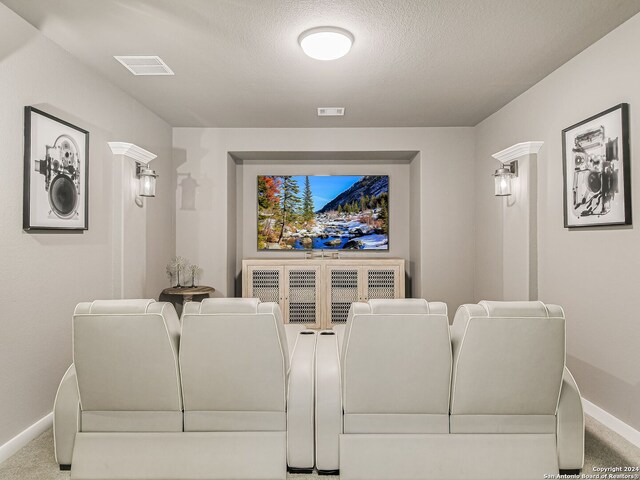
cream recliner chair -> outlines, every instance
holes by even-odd
[[[69,469],[73,463],[72,478],[113,478],[111,469],[117,466],[117,470],[125,468],[133,461],[132,452],[148,452],[147,439],[159,432],[182,432],[182,404],[181,385],[178,364],[178,347],[180,332],[180,324],[173,305],[152,300],[109,300],[78,304],[73,315],[73,364],[64,376],[59,388],[54,406],[54,439],[56,459],[63,469]],[[117,456],[121,442],[131,449],[124,457]]]
[[[454,365],[452,378],[450,431],[458,438],[476,440],[466,462],[461,463],[458,470],[461,476],[493,475],[493,478],[542,478],[546,474],[567,470],[575,473],[582,468],[584,452],[584,424],[581,397],[576,384],[565,364],[565,316],[561,307],[540,302],[499,302],[483,301],[476,305],[463,305],[458,309],[451,330]]]
[[[340,470],[342,480],[443,479],[540,479],[546,474],[579,470],[583,465],[584,429],[580,392],[564,364],[564,315],[560,307],[534,302],[482,302],[478,305],[463,305],[457,312],[451,331],[452,350],[440,350],[440,330],[434,329],[427,337],[417,329],[380,330],[375,322],[366,323],[374,317],[365,305],[355,303],[343,335],[342,363],[337,353],[338,335],[321,332],[317,348],[316,463]],[[430,392],[421,390],[422,374],[412,380],[411,373],[425,368],[424,361],[453,369],[453,376],[445,393],[440,382],[429,381]],[[450,427],[443,431],[440,423],[443,394],[447,400]],[[408,331],[414,331],[415,337],[403,348]],[[397,385],[394,372],[411,385]],[[394,311],[393,301],[387,301],[383,312]],[[343,410],[344,425],[334,420],[336,415]],[[417,411],[428,402],[437,409]],[[386,412],[378,418],[368,408]],[[339,456],[333,439],[339,435]],[[362,414],[367,423],[357,424]],[[342,394],[336,393],[342,385]]]
[[[315,334],[294,326],[286,329],[295,340],[288,343],[277,305],[260,303],[252,299],[211,299],[203,304],[187,304],[183,316],[184,336],[180,337],[181,326],[172,305],[151,300],[114,300],[79,304],[74,315],[74,363],[64,376],[57,394],[54,409],[54,435],[57,461],[64,470],[72,467],[72,479],[214,479],[231,478],[281,480],[286,477],[287,455],[291,465],[309,469],[313,467],[313,366],[315,351]],[[290,369],[288,344],[292,344],[292,360]],[[287,445],[287,429],[289,438],[296,440]],[[186,401],[183,408],[183,388]]]
[[[451,349],[446,304],[438,302],[430,302],[420,299],[399,299],[395,300],[371,300],[367,303],[353,303],[344,331],[321,332],[318,338],[316,370],[316,464],[320,473],[340,472],[341,478],[369,478],[368,459],[380,449],[386,453],[395,451],[397,439],[418,434],[447,434],[449,427],[449,397],[451,366]],[[401,471],[395,471],[391,478],[403,478]]]
[[[227,299],[206,299],[199,303],[186,303],[182,318],[182,334],[180,346],[180,361],[184,400],[184,432],[205,432],[220,439],[221,444],[233,443],[233,467],[226,471],[218,470],[213,478],[285,478],[287,465],[293,471],[311,471],[314,465],[313,424],[313,371],[316,337],[313,331],[301,331],[295,326],[290,333],[295,336],[290,361],[287,337],[278,304],[272,303],[260,303],[259,299],[231,298]]]

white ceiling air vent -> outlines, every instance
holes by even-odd
[[[133,75],[174,75],[174,73],[159,56],[115,56],[113,57],[129,70]]]
[[[317,109],[317,115],[320,116],[344,116],[345,111],[345,107],[321,107]]]

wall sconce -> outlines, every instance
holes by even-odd
[[[148,164],[144,165],[140,163],[136,163],[136,175],[139,180],[139,195],[142,197],[155,197],[156,185],[156,179],[158,176],[154,170],[148,168]]]
[[[494,196],[508,196],[512,194],[512,179],[518,177],[518,159],[532,155],[537,155],[544,143],[541,141],[527,141],[513,145],[492,155],[493,158],[500,162],[501,167],[495,171],[494,175],[495,187]]]
[[[494,174],[495,187],[494,194],[496,196],[509,196],[512,194],[511,183],[512,179],[518,176],[518,164],[517,159],[508,163],[502,163],[501,167],[496,170]]]
[[[158,156],[133,144],[124,142],[109,142],[109,145],[114,155],[122,155],[131,159],[136,163],[136,171],[135,175],[138,180],[138,191],[135,200],[136,205],[143,208],[143,197],[155,197],[156,187],[156,179],[158,176],[154,170],[149,167],[149,163]]]

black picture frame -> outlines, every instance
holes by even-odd
[[[631,182],[629,124],[629,103],[621,103],[562,130],[563,174],[563,195],[564,227],[569,229],[632,225]],[[612,136],[606,135],[613,130]],[[569,181],[573,185],[569,189]],[[623,178],[620,182],[620,172]]]
[[[24,174],[23,197],[23,229],[28,232],[41,231],[84,231],[89,229],[89,132],[64,120],[31,106],[26,106],[24,110]],[[36,145],[34,150],[34,142],[41,142]],[[50,212],[44,213],[48,207]]]

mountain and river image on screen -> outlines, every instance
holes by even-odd
[[[300,250],[319,249],[374,250],[388,250],[389,214],[389,176],[258,176],[257,184],[258,200],[258,250],[281,249]]]

